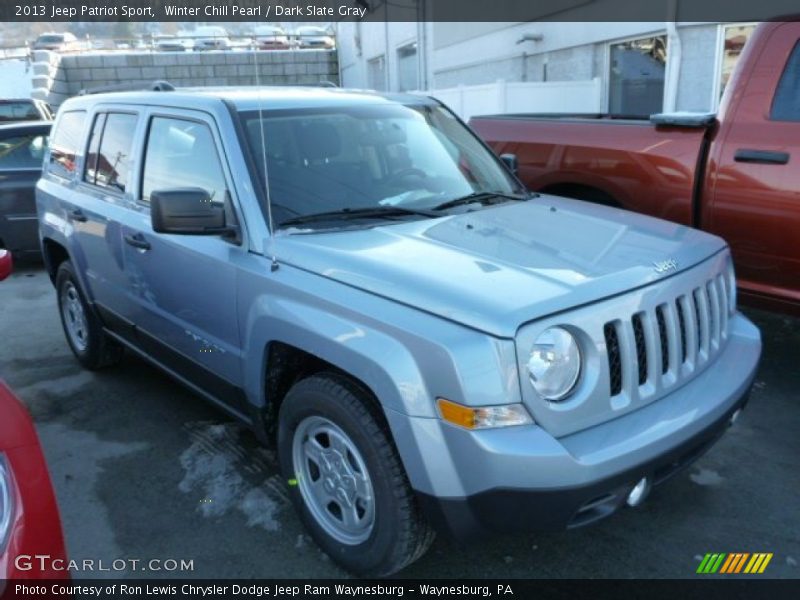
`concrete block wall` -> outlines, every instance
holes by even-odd
[[[64,70],[61,65],[61,58],[59,54],[47,51],[35,51],[33,55],[31,83],[32,87],[31,96],[48,102],[53,106],[57,106],[69,96],[69,88]]]
[[[297,50],[293,51],[233,51],[96,54],[63,55],[57,67],[50,101],[55,107],[68,96],[75,95],[84,89],[123,84],[141,84],[145,86],[156,80],[166,80],[177,87],[214,86],[296,85],[313,85],[325,81],[339,84],[337,51],[325,50]]]

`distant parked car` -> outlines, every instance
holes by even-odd
[[[4,382],[0,379],[0,597],[4,597],[5,587],[11,579],[68,579],[68,573],[56,567],[66,564],[66,553],[59,513],[42,450],[29,413]],[[0,248],[0,282],[8,276],[12,269],[12,256],[7,250]],[[33,556],[47,556],[43,563]]]
[[[335,42],[329,30],[322,27],[314,26],[303,26],[296,29],[294,35],[296,39],[297,46],[300,48],[316,48],[331,49],[335,47]]]
[[[27,122],[14,124],[0,125],[0,246],[22,256],[38,256],[40,252],[37,229],[37,221],[34,192],[36,183],[41,174],[43,158],[46,150],[51,126],[51,122]]]
[[[254,31],[255,35],[254,38],[257,48],[261,50],[269,50],[290,49],[290,44],[289,38],[285,30],[278,26],[266,25],[256,27]]]
[[[182,52],[192,48],[192,45],[189,40],[179,38],[173,35],[165,34],[163,35],[159,35],[155,40],[155,50],[163,52]]]
[[[228,32],[222,27],[218,26],[203,26],[196,29],[193,35],[194,39],[194,49],[198,51],[211,50],[224,50],[230,48],[231,42]]]
[[[48,104],[40,100],[28,98],[20,99],[0,99],[0,123],[8,123],[24,121],[52,120],[53,114]]]
[[[33,44],[33,50],[48,50],[58,52],[65,52],[74,51],[80,49],[80,43],[74,34],[67,32],[59,33],[53,32],[41,34]]]

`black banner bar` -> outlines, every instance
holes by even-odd
[[[87,22],[155,22],[174,21],[178,22],[293,21],[332,22],[347,20],[407,21],[512,22],[536,20],[600,22],[623,21],[699,21],[728,21],[733,22],[787,19],[800,13],[800,7],[796,0],[763,0],[747,2],[723,0],[382,0],[58,0],[3,0],[0,4],[0,21]]]

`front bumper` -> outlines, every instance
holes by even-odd
[[[703,454],[724,432],[734,412],[746,404],[761,352],[760,332],[745,318],[739,314],[731,321],[729,343],[709,368],[673,393],[645,407],[588,429],[556,439],[537,425],[474,431],[454,427],[437,419],[411,418],[394,413],[387,416],[404,459],[411,482],[430,521],[438,528],[461,539],[487,533],[528,530],[559,530],[588,524],[615,512],[623,503],[636,482],[647,475],[656,484],[664,481]]]

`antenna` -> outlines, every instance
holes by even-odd
[[[276,271],[280,267],[274,252],[274,234],[275,232],[272,212],[266,148],[263,113],[263,92],[260,81],[260,71],[258,59],[258,55],[259,51],[257,45],[253,45],[253,51],[255,70],[255,78],[258,91],[258,102],[259,124],[261,142],[263,174],[267,207],[268,226],[270,234],[269,243],[269,252],[271,255],[271,271]]]

